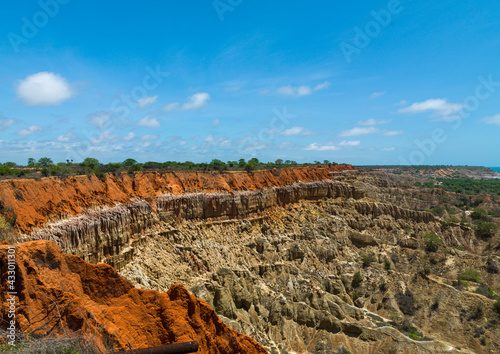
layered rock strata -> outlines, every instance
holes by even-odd
[[[276,206],[285,206],[305,200],[312,201],[327,198],[361,198],[364,194],[347,184],[331,181],[300,183],[282,187],[273,187],[268,189],[230,193],[201,193],[163,196],[155,198],[150,204],[144,201],[138,201],[96,211],[63,221],[47,224],[44,228],[33,231],[30,237],[34,239],[55,240],[65,252],[77,255],[92,263],[104,262],[112,265],[119,270],[132,259],[137,245],[143,243],[149,233],[157,231],[152,229],[153,225],[168,224],[184,220],[221,220],[242,219],[257,215]]]
[[[166,194],[174,194],[223,192],[252,191],[267,188],[285,186],[300,182],[322,181],[331,179],[331,174],[336,171],[355,170],[351,165],[340,165],[328,167],[289,168],[277,170],[264,170],[248,172],[140,172],[133,174],[106,174],[101,180],[95,176],[79,176],[63,178],[53,177],[36,180],[20,179],[0,181],[0,201],[3,207],[10,208],[17,217],[17,228],[28,235],[33,227],[40,227],[50,221],[64,220],[71,216],[76,216],[90,209],[129,203],[135,200],[150,200]]]

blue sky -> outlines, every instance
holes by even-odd
[[[209,161],[215,157],[224,161],[256,157],[263,161],[273,161],[279,158],[302,162],[325,159],[356,164],[458,164],[499,166],[500,138],[500,2],[491,0],[478,2],[394,0],[356,3],[316,1],[251,1],[247,0],[185,1],[113,1],[43,0],[4,3],[0,24],[0,162],[26,163],[27,158],[48,156],[57,161],[80,161],[89,156],[104,162],[121,161],[130,157],[142,161]]]

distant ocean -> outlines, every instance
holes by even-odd
[[[488,167],[491,169],[497,172],[500,172],[500,167]]]

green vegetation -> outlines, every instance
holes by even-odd
[[[434,215],[441,216],[444,214],[445,210],[445,208],[441,206],[438,206],[433,208],[432,207],[431,211]]]
[[[481,275],[479,271],[472,269],[466,269],[465,271],[457,276],[457,280],[472,281],[479,283],[480,281]]]
[[[473,179],[465,179],[461,178],[455,179],[438,178],[437,180],[441,183],[436,188],[441,188],[447,191],[466,194],[471,195],[488,194],[493,195],[500,195],[500,179],[479,180]]]
[[[134,159],[129,158],[119,163],[114,163],[102,164],[97,159],[90,157],[85,158],[81,163],[74,163],[71,159],[64,162],[54,163],[52,159],[48,157],[43,157],[38,160],[30,157],[26,166],[18,166],[13,162],[0,163],[0,176],[35,178],[41,175],[45,177],[52,176],[58,176],[63,177],[77,175],[95,175],[100,178],[104,178],[105,173],[117,173],[126,172],[131,174],[140,171],[155,171],[159,172],[170,171],[243,171],[251,172],[256,170],[269,169],[276,169],[279,176],[279,169],[287,167],[299,167],[313,165],[310,163],[306,163],[300,164],[295,161],[278,159],[274,162],[261,162],[256,157],[249,160],[241,159],[237,161],[230,161],[224,162],[218,159],[214,159],[210,162],[195,163],[190,161],[180,162],[173,161],[140,163]],[[339,164],[325,160],[322,163],[316,160],[314,164],[332,166]]]
[[[361,283],[363,280],[362,276],[360,272],[356,272],[353,276],[352,281],[352,286],[354,287],[358,287]]]
[[[476,290],[475,292],[491,299],[495,299],[495,291],[491,288],[484,284],[481,284]]]
[[[410,331],[409,334],[410,339],[417,341],[421,341],[422,339],[421,335],[419,335],[419,333],[414,331]]]
[[[367,267],[371,265],[376,260],[373,256],[369,255],[363,255],[362,258],[363,267]]]
[[[495,302],[493,307],[494,311],[498,313],[500,316],[500,298],[497,298]]]
[[[391,270],[391,263],[390,261],[386,259],[385,261],[384,259],[384,269],[387,271]]]
[[[435,234],[429,234],[431,233],[423,235],[423,238],[426,239],[425,246],[426,244],[426,250],[429,252],[436,252],[438,249],[440,243],[442,243],[442,240]]]
[[[488,211],[482,208],[475,208],[471,214],[471,218],[474,220],[481,220],[485,221],[490,219],[489,218]]]
[[[497,225],[491,222],[481,222],[476,225],[475,229],[474,229],[477,236],[483,238],[490,238],[496,233],[498,229]]]
[[[359,292],[355,291],[354,291],[352,295],[352,300],[355,301],[362,296],[361,295]]]

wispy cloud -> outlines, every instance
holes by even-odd
[[[487,124],[496,125],[500,125],[500,114],[498,114],[493,116],[484,118],[480,121],[482,121]]]
[[[288,129],[287,129],[283,131],[278,132],[278,134],[285,136],[299,135],[304,129],[304,127],[293,127]]]
[[[111,118],[112,114],[108,112],[106,112],[100,111],[102,112],[98,112],[90,114],[87,117],[89,124],[94,125],[98,127],[102,127]]]
[[[138,126],[142,126],[150,128],[155,128],[160,127],[161,124],[160,123],[156,118],[148,116],[147,116],[143,118],[137,123]]]
[[[311,88],[308,86],[303,85],[305,86],[294,87],[290,85],[286,85],[288,86],[283,86],[278,88],[275,92],[281,95],[290,96],[292,96],[297,97],[310,95],[312,92]]]
[[[206,105],[207,103],[210,99],[210,95],[207,93],[196,93],[188,98],[188,102],[185,103],[182,107],[183,110],[190,110],[199,109]]]
[[[338,144],[339,146],[352,147],[358,146],[362,143],[359,140],[353,141],[344,140]]]
[[[377,125],[390,123],[389,122],[392,120],[378,120],[371,118],[365,121],[361,121],[357,123],[360,125],[367,126]]]
[[[13,119],[1,119],[0,117],[0,130],[3,130],[15,124],[17,122]]]
[[[124,141],[129,141],[133,140],[136,136],[135,132],[131,132],[129,133],[124,137],[123,138]]]
[[[395,136],[402,135],[404,132],[401,130],[397,131],[385,131],[383,134],[383,135],[388,136]]]
[[[95,136],[94,136],[89,139],[92,144],[97,145],[107,142],[115,140],[117,136],[110,131],[105,131],[100,134],[101,135]]]
[[[371,134],[376,133],[380,131],[378,128],[372,127],[356,127],[349,130],[343,131],[337,136],[343,137],[354,136]]]
[[[57,141],[62,142],[67,142],[74,141],[77,137],[77,135],[76,134],[72,132],[68,132],[67,134],[61,135],[56,138]]]
[[[140,138],[141,140],[146,141],[151,141],[159,139],[159,135],[142,135]]]
[[[295,97],[307,96],[312,94],[313,92],[328,89],[331,84],[329,81],[325,81],[317,85],[313,89],[308,85],[296,86],[288,85],[279,87],[276,91],[276,93],[281,95]],[[260,93],[266,94],[269,91],[265,90]]]
[[[382,92],[373,92],[370,96],[370,98],[374,99],[385,95],[387,93],[384,91]]]
[[[24,129],[22,129],[17,132],[18,135],[25,136],[30,135],[43,130],[41,126],[34,125]]]
[[[436,115],[442,119],[447,119],[451,118],[455,114],[460,111],[464,108],[464,104],[455,103],[451,103],[446,100],[448,99],[430,99],[425,101],[421,102],[414,103],[407,107],[403,108],[398,111],[400,113],[415,113],[432,112]]]
[[[147,97],[137,100],[139,108],[145,108],[153,104],[157,101],[158,97],[159,96],[150,96],[152,97]]]
[[[170,112],[176,110],[179,106],[179,102],[173,102],[166,105],[161,109],[166,112]]]
[[[314,89],[314,91],[319,91],[321,90],[328,89],[331,84],[330,82],[326,81],[322,83],[317,85]]]
[[[18,95],[28,106],[51,105],[59,105],[68,99],[75,95],[75,93],[70,86],[66,79],[57,74],[49,72],[40,72],[29,76],[22,80],[20,80],[16,89]]]
[[[332,144],[325,144],[325,145],[317,143],[312,143],[305,147],[304,150],[309,151],[332,151],[339,150],[340,148]]]

